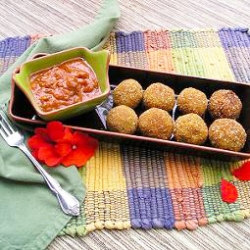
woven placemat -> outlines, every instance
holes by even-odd
[[[81,210],[81,216],[70,221],[60,234],[79,235],[84,235],[91,231],[98,229],[119,229],[138,228],[195,229],[199,226],[226,220],[240,221],[250,216],[250,183],[238,181],[230,174],[231,170],[239,166],[240,162],[232,163],[204,159],[197,157],[181,155],[139,147],[101,142],[96,155],[87,163],[86,167],[79,170],[87,190],[87,195]],[[170,30],[135,32],[128,34],[119,32],[111,34],[105,46],[111,53],[111,63],[121,65],[206,77],[227,80],[236,80],[242,82],[250,82],[250,37],[247,29],[223,29],[221,30]],[[0,42],[0,66],[2,73],[37,37],[28,36],[23,38],[9,38]],[[239,193],[239,197],[235,203],[230,204],[222,202],[220,192],[220,183],[222,177],[233,182]]]

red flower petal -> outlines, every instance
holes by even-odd
[[[221,182],[221,196],[223,201],[228,203],[232,203],[236,201],[238,197],[238,192],[236,188],[233,184],[226,180],[222,179]]]
[[[44,138],[44,139],[49,140],[49,137],[48,137],[46,128],[36,128],[35,130],[35,134],[38,135],[39,135]]]
[[[87,161],[94,155],[96,150],[98,146],[98,141],[95,139],[86,134],[79,132],[75,131],[73,135],[73,139],[72,142],[73,146],[77,147],[64,159],[62,163],[66,166],[72,165],[76,165],[77,167],[81,167],[86,164]]]
[[[73,134],[70,128],[66,127],[64,131],[64,135],[62,139],[58,141],[61,142],[61,141],[63,142],[72,143],[73,138]]]
[[[47,127],[46,127],[49,138],[53,141],[56,141],[63,138],[64,136],[64,128],[62,123],[57,121],[52,121],[47,124]]]
[[[38,149],[38,148],[50,145],[45,139],[44,141],[44,138],[39,135],[35,135],[33,136],[29,138],[28,138],[27,142],[29,147],[30,147],[31,150]]]
[[[86,134],[76,131],[73,135],[73,139],[72,144],[78,146],[84,147],[88,147],[93,149],[95,150],[97,148],[98,144],[98,140]]]
[[[237,169],[236,168],[233,172],[232,170],[232,175],[233,175],[237,178],[242,181],[249,181],[250,179],[250,162],[248,162],[250,161],[246,162]]]
[[[45,164],[49,167],[54,167],[58,166],[61,162],[61,158],[56,157],[52,158],[54,157],[51,157],[45,160]]]
[[[85,147],[79,146],[77,149],[82,153],[80,154],[85,155],[90,158],[91,157],[94,155],[97,148],[97,147],[92,145],[90,146],[83,146]]]
[[[40,147],[38,151],[38,156],[39,160],[40,160],[44,161],[47,166],[52,167],[56,166],[57,165],[61,162],[62,158],[57,152],[53,146],[49,146],[51,147]]]
[[[95,151],[91,149],[87,148],[77,148],[73,150],[67,155],[67,156],[63,158],[62,163],[63,165],[67,167],[73,165],[77,166],[75,167],[80,167],[84,166],[89,159],[94,155]]]
[[[64,157],[69,154],[72,150],[72,145],[68,143],[58,143],[55,147],[55,148],[59,155],[62,155],[60,156]]]
[[[32,154],[35,158],[35,159],[39,160],[38,155],[38,149],[37,149],[33,151],[32,150]]]

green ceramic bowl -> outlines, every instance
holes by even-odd
[[[96,106],[100,104],[106,99],[110,92],[110,86],[108,76],[108,72],[109,62],[110,56],[108,51],[104,50],[96,52],[91,51],[86,48],[80,47],[62,51],[57,53],[45,55],[45,56],[28,61],[22,64],[18,73],[13,73],[13,79],[17,85],[23,92],[29,100],[35,109],[37,113],[42,119],[47,121],[56,120],[62,120],[85,113],[91,110],[95,109]],[[96,75],[102,93],[98,96],[94,97],[91,99],[78,103],[59,109],[48,112],[43,112],[38,105],[31,91],[29,79],[32,74],[38,71],[43,70],[62,63],[70,59],[79,58],[79,57],[85,59],[87,63],[91,66]]]

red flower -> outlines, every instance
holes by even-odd
[[[85,165],[88,160],[93,156],[98,146],[98,141],[95,139],[87,135],[77,131],[73,132],[70,129],[66,128],[65,130],[65,134],[64,138],[57,143],[56,148],[57,152],[63,157],[62,162],[63,165],[66,166],[76,165],[78,167]]]
[[[35,135],[29,138],[28,140],[28,144],[32,151],[32,153],[36,159],[44,163],[48,166],[53,167],[57,165],[61,162],[62,158],[60,154],[58,154],[55,148],[55,144],[57,140],[62,139],[64,136],[64,128],[61,122],[54,121],[47,124],[46,128],[36,128],[35,131]]]
[[[236,201],[238,197],[238,192],[236,188],[233,184],[228,181],[224,179],[222,179],[221,182],[221,196],[223,201],[228,203],[232,203]]]
[[[62,159],[61,155],[56,151],[55,146],[51,145],[49,145],[45,147],[40,147],[38,150],[38,154],[37,156],[40,161],[45,163],[46,165],[50,167],[54,167],[61,163]]]
[[[249,161],[244,163],[241,165],[242,166],[238,168],[233,171],[232,170],[232,175],[233,175],[237,178],[242,181],[249,181],[250,179],[250,163]]]
[[[47,124],[47,128],[39,128],[35,129],[35,135],[28,139],[28,144],[32,151],[32,154],[40,161],[44,163],[48,166],[52,167],[56,166],[61,163],[65,166],[75,165],[78,167],[82,166],[93,156],[98,145],[98,141],[95,139],[87,135],[80,132],[73,132],[68,128],[64,128],[63,123],[54,121]]]

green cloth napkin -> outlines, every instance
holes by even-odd
[[[57,200],[44,182],[41,176],[22,152],[18,149],[9,147],[0,135],[0,237],[0,249],[25,249],[29,250],[36,249],[45,249],[49,244],[58,234],[71,218],[71,216],[65,215],[60,208]],[[120,15],[118,4],[116,0],[105,0],[101,10],[92,23],[87,26],[63,35],[57,35],[41,39],[30,47],[25,52],[0,78],[0,104],[6,103],[10,97],[10,89],[11,75],[14,69],[31,56],[37,53],[51,53],[77,46],[84,46],[96,50],[102,46],[109,33],[112,29]],[[75,167],[65,168],[61,166],[53,169],[45,167],[52,176],[57,179],[63,188],[75,196],[82,202],[86,192],[79,174]]]

